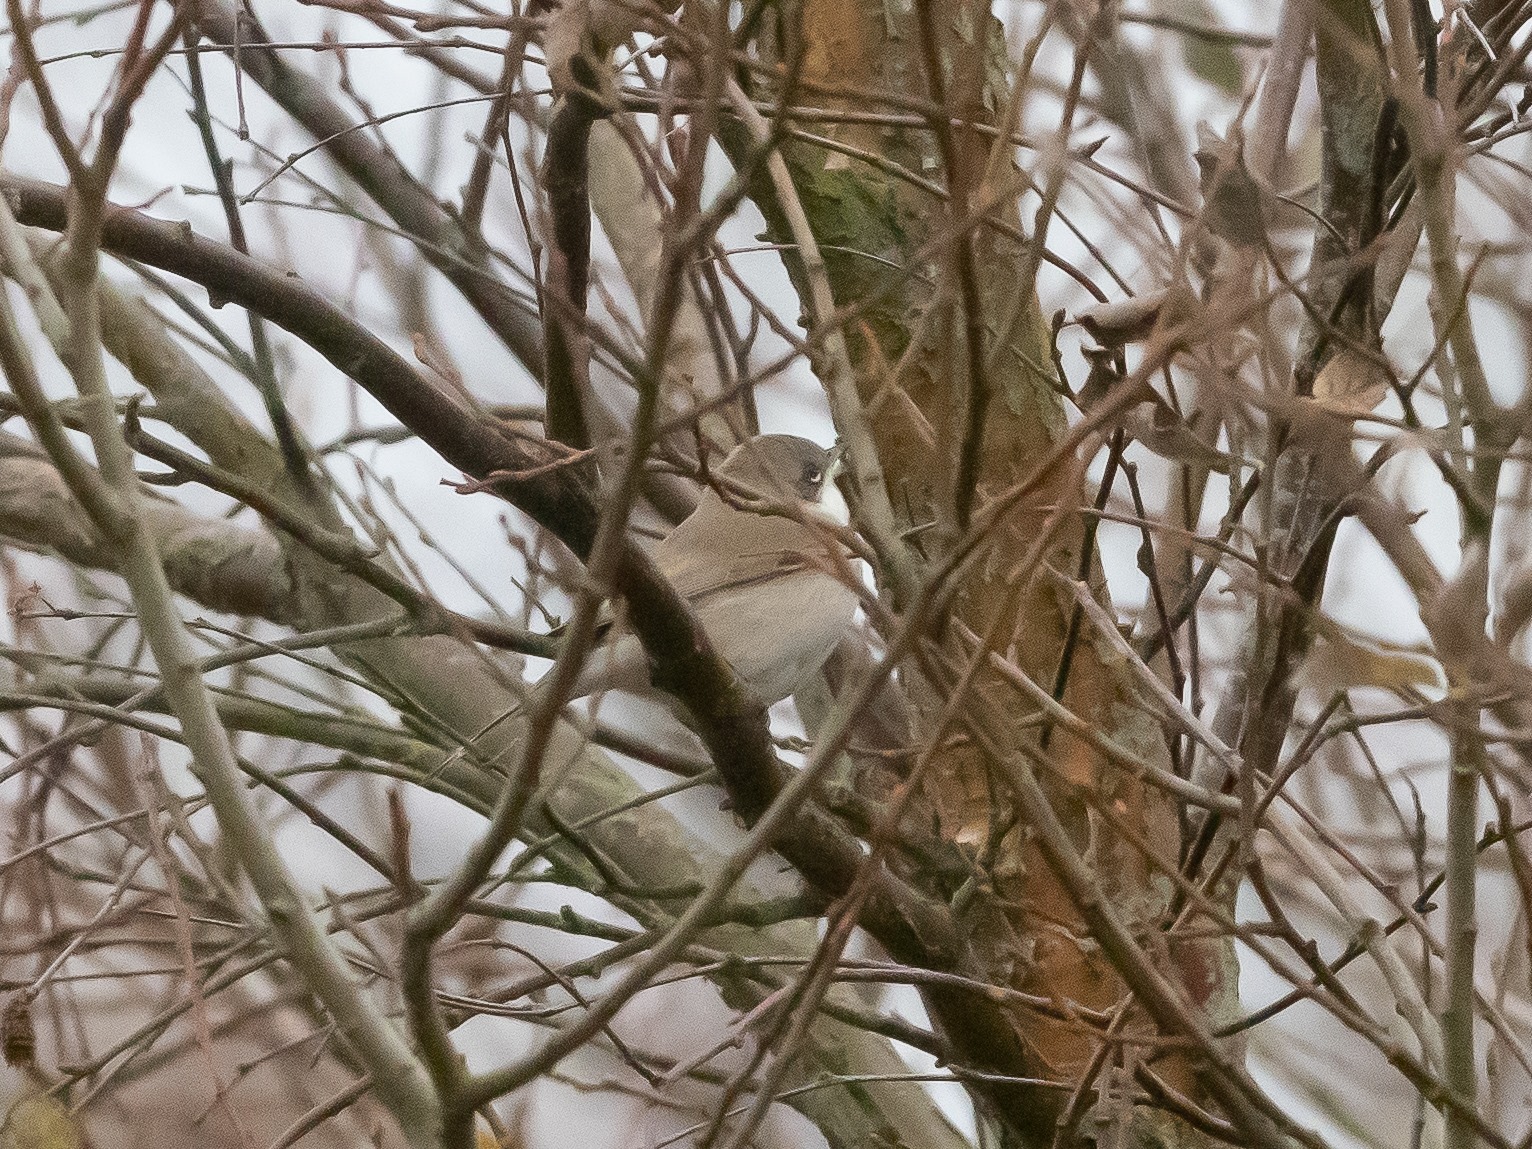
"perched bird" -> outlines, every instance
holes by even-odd
[[[728,661],[746,689],[764,706],[789,696],[820,669],[850,624],[858,601],[856,590],[834,572],[846,570],[845,547],[816,522],[843,528],[850,522],[846,504],[834,481],[840,454],[799,436],[769,433],[746,440],[712,471],[716,484],[705,491],[696,509],[656,546],[653,555],[660,569],[694,610],[715,651]],[[609,689],[640,691],[650,688],[648,662],[637,638],[629,633],[595,648],[570,697],[576,699]]]
[[[1270,190],[1262,186],[1244,162],[1241,143],[1238,139],[1224,140],[1203,122],[1197,129],[1199,145],[1194,157],[1200,168],[1200,181],[1204,199],[1202,219],[1208,230],[1238,248],[1260,248],[1266,243],[1267,225],[1265,201],[1274,198]]]

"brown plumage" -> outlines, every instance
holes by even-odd
[[[653,555],[664,574],[691,604],[716,651],[728,661],[751,694],[765,706],[794,693],[823,664],[853,618],[857,592],[831,572],[842,566],[843,547],[815,522],[845,525],[845,505],[832,479],[837,456],[809,440],[789,435],[762,435],[741,444],[715,469],[716,487],[705,491],[695,511],[658,544]],[[643,690],[649,686],[648,665],[636,637],[624,635],[594,652],[571,697],[578,698],[606,689]]]

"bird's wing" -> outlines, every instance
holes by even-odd
[[[703,514],[707,504],[659,543],[653,553],[660,568],[682,596],[694,600],[729,589],[745,587],[766,579],[813,571],[825,572],[830,568],[825,559],[836,544],[815,528],[783,516],[730,511],[724,514]],[[718,500],[710,491],[704,500]]]
[[[753,516],[752,528],[759,546],[737,553],[732,529],[727,524],[720,530],[715,522],[686,520],[656,546],[652,556],[680,595],[698,605],[706,598],[728,590],[751,586],[767,579],[788,577],[801,573],[828,573],[831,567],[827,560],[828,542],[815,530],[783,516]],[[610,606],[604,606],[598,624],[598,638],[610,630],[615,616]]]
[[[725,591],[747,587],[768,580],[783,578],[802,572],[825,572],[825,565],[815,562],[800,550],[768,550],[760,552],[741,554],[722,559],[715,555],[694,555],[678,565],[662,564],[665,573],[680,594],[695,604],[708,597]]]
[[[826,574],[825,566],[807,560],[801,552],[776,551],[752,556],[740,556],[726,564],[719,563],[714,556],[702,556],[676,569],[666,569],[665,573],[680,595],[691,602],[694,608],[701,608],[711,596],[774,579],[781,579],[804,573]],[[595,631],[595,644],[603,643],[615,627],[618,615],[609,602],[601,607]],[[559,636],[567,630],[567,620],[550,630],[550,636]]]

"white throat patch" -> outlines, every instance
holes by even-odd
[[[833,525],[844,528],[850,526],[849,508],[842,493],[834,481],[834,474],[826,476],[822,483],[818,502],[813,506],[813,515]]]

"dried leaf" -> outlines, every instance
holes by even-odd
[[[63,1104],[48,1093],[34,1091],[23,1094],[11,1107],[0,1130],[0,1149],[80,1149],[84,1141],[80,1128]]]
[[[1500,607],[1495,620],[1495,637],[1498,642],[1508,643],[1517,638],[1532,620],[1532,571],[1521,570],[1508,579],[1500,595]]]
[[[1195,298],[1185,285],[1148,292],[1116,302],[1098,304],[1075,313],[1073,319],[1104,348],[1114,348],[1145,339],[1158,327],[1165,328],[1181,322],[1190,317],[1196,306]]]
[[[1322,694],[1362,687],[1372,687],[1396,693],[1424,690],[1436,692],[1447,689],[1446,675],[1440,662],[1428,652],[1378,642],[1351,632],[1331,620],[1321,617],[1315,624],[1321,638],[1305,662],[1304,678]]]
[[[1379,354],[1368,354],[1354,348],[1348,347],[1342,349],[1327,362],[1313,382],[1313,399],[1327,408],[1346,414],[1361,415],[1373,411],[1387,396],[1392,379]]]
[[[1486,664],[1488,641],[1483,625],[1489,586],[1489,560],[1487,548],[1480,542],[1465,547],[1458,571],[1444,583],[1433,599],[1424,605],[1421,618],[1432,638],[1438,656],[1446,666],[1453,668],[1459,680],[1472,676],[1476,668]]]
[[[532,14],[545,16],[542,41],[555,92],[567,91],[573,85],[571,69],[574,58],[588,46],[601,56],[625,42],[649,21],[649,7],[617,0],[538,0],[528,8]],[[655,7],[662,13],[673,12],[679,5],[679,0],[665,0]]]
[[[1147,412],[1142,409],[1130,413],[1124,421],[1124,427],[1136,440],[1157,455],[1170,461],[1202,467],[1223,475],[1241,464],[1241,460],[1220,450],[1205,440],[1187,423],[1186,419],[1156,395]]]
[[[1244,89],[1245,81],[1243,62],[1229,40],[1183,33],[1178,36],[1182,56],[1189,70],[1199,78],[1211,84],[1228,96],[1238,98]],[[1176,19],[1186,26],[1207,28],[1211,31],[1222,31],[1225,23],[1211,4],[1203,0],[1159,0],[1153,6],[1158,14]]]
[[[17,994],[7,1003],[0,1024],[0,1045],[3,1049],[4,1062],[7,1066],[25,1069],[33,1068],[35,1061],[36,1038],[28,1000],[24,994]]]
[[[1105,347],[1119,346],[1142,339],[1151,331],[1160,314],[1168,291],[1162,289],[1111,303],[1102,303],[1075,313],[1074,318],[1096,341]]]

